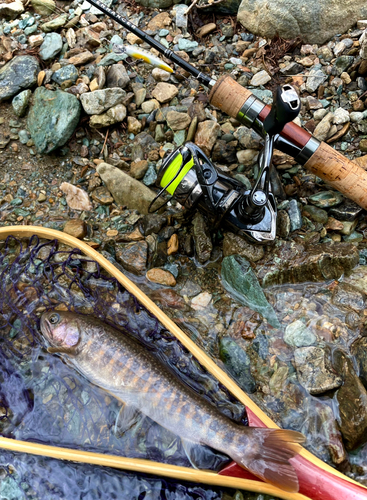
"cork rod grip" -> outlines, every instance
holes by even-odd
[[[214,106],[220,109],[232,117],[236,118],[243,105],[252,94],[251,92],[239,84],[228,75],[223,75],[217,82],[211,90],[209,96],[209,102]]]
[[[348,159],[325,143],[321,143],[317,150],[305,164],[305,168],[325,181],[332,187],[339,191],[347,197],[354,201],[363,208],[367,210],[367,172],[352,161]]]

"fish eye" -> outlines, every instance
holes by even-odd
[[[53,325],[57,324],[59,322],[60,318],[59,314],[55,313],[53,313],[49,318],[49,322]]]

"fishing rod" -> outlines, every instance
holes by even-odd
[[[274,147],[283,152],[293,157],[295,161],[320,178],[365,209],[367,209],[367,172],[327,144],[316,139],[311,134],[294,123],[290,122],[286,124],[274,142]],[[129,21],[105,5],[99,0],[89,0],[90,3],[128,30],[189,73],[201,83],[210,89],[209,102],[213,105],[237,120],[242,124],[254,130],[264,138],[268,135],[264,125],[271,110],[270,106],[266,105],[249,90],[241,86],[230,75],[225,75],[217,80],[205,74],[181,58],[174,52],[166,47]]]

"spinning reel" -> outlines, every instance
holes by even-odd
[[[271,190],[270,171],[274,145],[280,132],[286,124],[294,119],[299,113],[301,104],[296,92],[289,84],[278,88],[274,102],[270,112],[264,122],[263,127],[266,133],[264,147],[260,154],[259,161],[259,174],[252,189],[248,190],[242,183],[217,170],[204,153],[194,144],[189,142],[178,148],[166,157],[158,174],[157,186],[162,188],[150,206],[166,191],[182,205],[189,209],[196,207],[207,214],[216,226],[222,223],[234,232],[244,236],[252,242],[260,244],[266,244],[275,240],[277,211],[275,198]]]

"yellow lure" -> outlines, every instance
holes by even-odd
[[[173,69],[156,56],[155,56],[150,52],[146,50],[140,48],[134,45],[122,45],[114,44],[113,49],[114,53],[126,53],[127,55],[136,59],[140,59],[154,66],[164,70],[170,73],[173,73]]]

